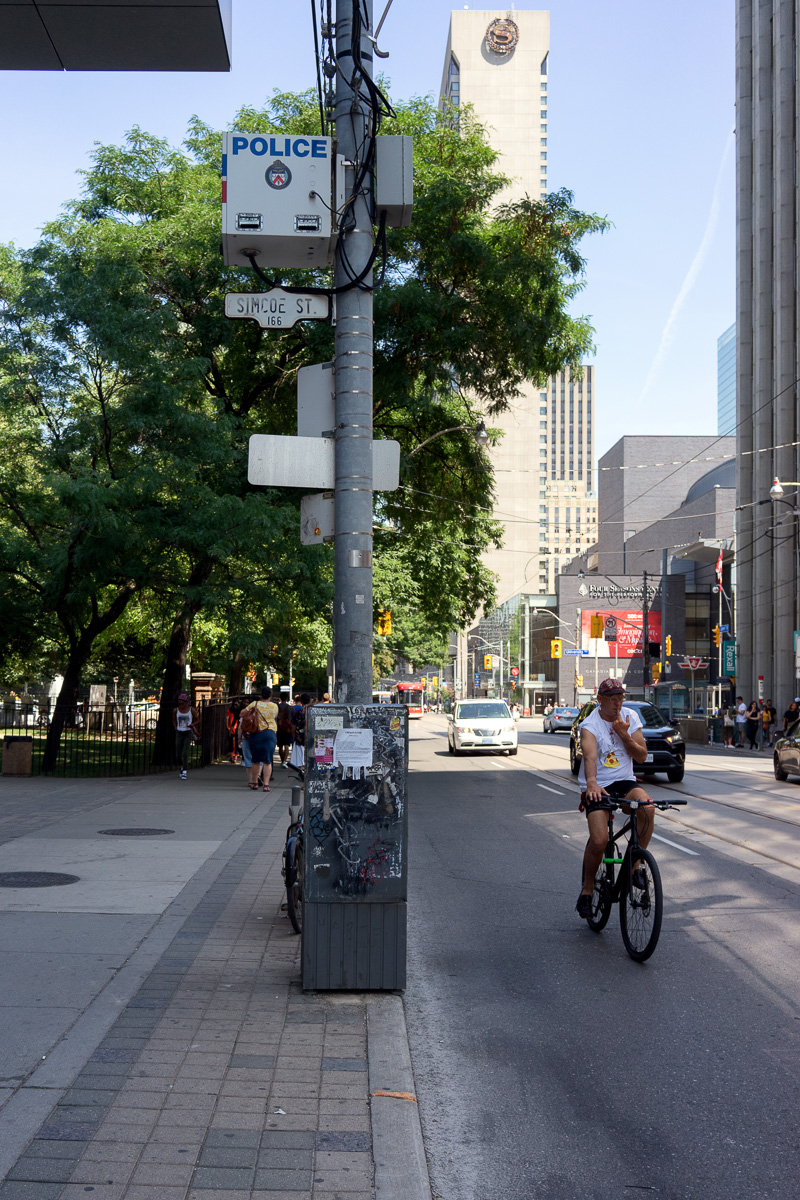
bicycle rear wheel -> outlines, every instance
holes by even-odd
[[[295,932],[299,934],[302,932],[303,908],[303,890],[304,854],[302,842],[298,840],[295,849],[292,867],[290,873],[290,881],[287,885],[287,908],[290,921]]]
[[[626,950],[635,961],[642,962],[649,958],[655,950],[659,938],[662,920],[663,902],[660,874],[656,861],[648,850],[640,849],[635,852],[645,876],[646,886],[642,889],[634,887],[630,875],[630,857],[623,868],[625,877],[619,901],[621,933]]]
[[[592,896],[592,914],[587,920],[588,927],[596,932],[600,932],[608,922],[612,906],[612,898],[614,879],[613,866],[603,862],[598,869],[595,879],[594,888]],[[613,856],[613,847],[606,852],[606,857]]]

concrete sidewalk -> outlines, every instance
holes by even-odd
[[[277,770],[270,794],[246,789],[243,770],[224,765],[193,773],[185,784],[174,775],[127,781],[0,781],[0,871],[63,871],[79,879],[58,887],[0,888],[0,951],[13,961],[0,994],[0,1010],[13,1030],[0,1089],[0,1200],[53,1200],[91,1195],[99,1200],[304,1200],[414,1200],[430,1197],[400,996],[362,993],[303,993],[300,986],[300,942],[281,909],[284,893],[280,864],[293,772]],[[134,838],[128,831],[144,827],[173,831]]]

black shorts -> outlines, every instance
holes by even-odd
[[[608,794],[609,799],[620,801],[624,800],[633,789],[642,787],[641,781],[633,780],[616,780],[603,788]],[[582,790],[579,810],[585,811],[587,816],[591,813],[600,810],[613,810],[606,798],[588,803],[585,799],[586,792]],[[653,803],[648,797],[647,803]]]

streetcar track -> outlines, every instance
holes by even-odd
[[[796,821],[751,809],[743,806],[691,792],[668,783],[653,781],[655,786],[674,793],[679,796],[690,798],[730,809],[750,815],[800,828],[800,821]],[[552,775],[563,783],[564,781],[562,775],[556,775],[555,770],[544,768],[536,768],[542,772]],[[520,744],[520,749],[541,750],[538,745]],[[779,805],[782,801],[774,800]],[[550,753],[545,747],[544,752]]]

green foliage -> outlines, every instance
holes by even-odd
[[[322,322],[264,334],[255,323],[224,318],[224,293],[259,288],[248,268],[225,266],[219,253],[219,134],[194,118],[181,150],[135,127],[122,146],[97,146],[80,195],[27,254],[0,248],[0,616],[5,631],[0,664],[91,662],[93,671],[154,677],[177,612],[192,635],[197,664],[221,670],[234,653],[262,662],[270,645],[298,646],[307,669],[323,669],[328,645],[332,577],[331,548],[299,546],[299,494],[251,489],[246,482],[247,442],[252,432],[294,432],[297,368],[332,357],[333,330]],[[568,193],[496,209],[505,180],[495,171],[495,155],[469,109],[460,110],[458,130],[426,100],[412,100],[382,130],[415,136],[415,210],[411,228],[389,231],[386,278],[375,294],[375,435],[399,439],[403,449],[402,488],[376,498],[375,604],[398,613],[396,649],[414,660],[441,661],[446,632],[494,600],[493,581],[480,556],[501,530],[491,519],[492,484],[489,460],[470,435],[479,415],[502,411],[525,378],[538,382],[568,364],[575,368],[592,344],[589,324],[567,312],[584,272],[578,241],[606,223],[573,210]],[[257,132],[317,131],[315,93],[276,93],[264,110],[241,109],[231,126]],[[283,272],[283,281],[325,283],[327,272]]]

